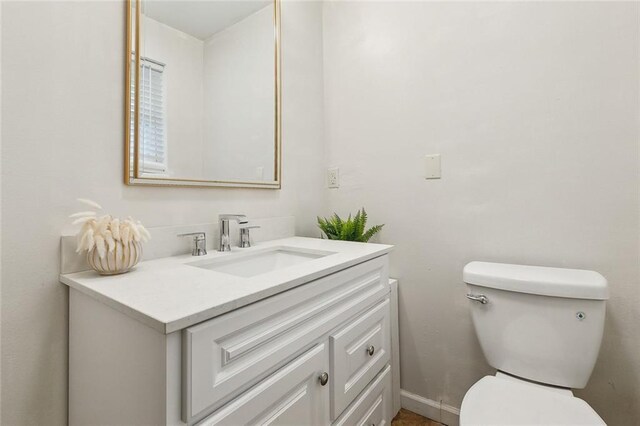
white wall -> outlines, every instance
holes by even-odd
[[[204,66],[203,51],[204,43],[197,38],[143,15],[141,56],[165,63],[164,71],[167,144],[168,174],[174,177],[192,179],[203,179],[203,111],[204,107],[203,94],[203,70]]]
[[[2,240],[1,236],[2,222],[2,210],[1,206],[2,194],[2,163],[0,160],[0,261],[2,258]],[[0,154],[2,151],[2,98],[0,95]],[[0,271],[0,319],[1,321],[2,307],[2,275]],[[0,422],[2,418],[2,388],[0,385]],[[0,62],[1,64],[2,46],[2,35],[0,30]],[[0,355],[2,352],[2,329],[0,325]],[[0,93],[2,93],[2,70],[0,65]],[[2,383],[2,366],[0,361],[0,383]],[[0,22],[2,22],[2,8],[0,5]],[[1,268],[1,261],[0,266]]]
[[[405,390],[458,407],[467,388],[482,376],[493,372],[484,360],[472,328],[460,272],[471,259],[593,269],[605,275],[612,286],[602,353],[587,389],[579,392],[611,425],[640,425],[640,372],[639,171],[639,3],[535,2],[327,2],[324,9],[325,111],[329,166],[340,166],[342,188],[330,191],[328,210],[344,214],[366,205],[372,223],[386,223],[380,239],[398,246],[392,257],[392,274],[400,279],[400,314],[402,386]],[[423,180],[422,155],[442,154],[442,180]]]
[[[274,105],[275,80],[273,26],[273,5],[269,5],[210,37],[204,44],[204,135],[205,141],[203,155],[205,159],[204,171],[207,179],[248,181],[255,180],[273,181],[275,176]]]
[[[283,137],[283,190],[195,189],[129,187],[123,186],[125,6],[119,2],[2,2],[1,38],[2,42],[2,245],[11,249],[2,251],[2,425],[66,425],[67,347],[67,289],[57,281],[60,232],[68,221],[67,215],[78,209],[74,198],[81,196],[97,200],[116,214],[131,214],[150,226],[212,222],[220,212],[241,212],[253,217],[295,215],[298,219],[297,234],[316,235],[314,220],[322,205],[322,103],[321,8],[318,3],[283,3],[283,40],[288,53],[283,57],[283,125],[287,130]]]

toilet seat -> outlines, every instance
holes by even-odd
[[[486,376],[474,384],[466,394],[463,400],[460,413],[460,426],[481,425],[553,425],[557,426],[574,425],[606,425],[594,410],[584,401],[574,396],[570,390],[537,384],[499,373],[495,376]]]

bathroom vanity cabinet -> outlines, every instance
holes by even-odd
[[[397,311],[388,276],[388,256],[383,254],[238,308],[227,307],[228,312],[165,334],[134,318],[116,305],[108,306],[93,295],[72,286],[70,293],[69,406],[69,424],[74,425],[99,424],[170,424],[235,425],[246,424],[349,425],[354,424],[387,425],[395,413],[392,394],[392,345],[392,327],[397,324]]]

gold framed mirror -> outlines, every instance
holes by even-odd
[[[125,92],[125,139],[124,177],[126,185],[268,188],[281,189],[281,90],[280,55],[280,0],[127,0],[127,34]]]

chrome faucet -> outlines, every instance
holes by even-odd
[[[230,243],[229,230],[229,220],[235,220],[241,225],[249,223],[245,215],[233,214],[220,214],[219,217],[219,230],[220,234],[219,243],[219,251],[222,252],[227,251],[231,251]]]
[[[192,252],[192,256],[200,256],[207,255],[206,246],[206,232],[195,232],[193,233],[178,234],[179,237],[190,236],[194,236],[194,246]]]
[[[246,226],[240,228],[240,238],[239,247],[242,248],[247,248],[251,247],[250,236],[250,230],[260,228],[260,226],[248,226],[244,225]]]

